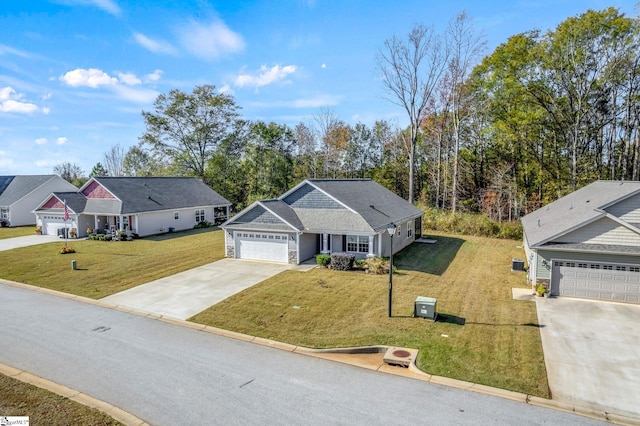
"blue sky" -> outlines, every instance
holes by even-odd
[[[415,23],[421,23],[440,31],[458,14],[465,10],[473,19],[475,27],[486,35],[488,54],[511,35],[534,29],[550,30],[569,16],[613,6],[634,17],[634,0],[513,0],[509,1],[347,0],[239,0],[211,1],[38,0],[20,1],[8,0],[0,8],[0,175],[52,173],[53,166],[65,161],[78,164],[87,175],[111,147],[118,144],[126,150],[137,143],[144,130],[141,110],[151,111],[155,96],[175,88],[189,92],[198,84],[211,84],[233,95],[245,119],[281,122],[293,126],[301,121],[308,121],[323,108],[329,108],[347,124],[362,122],[368,125],[382,118],[405,126],[404,112],[384,98],[385,93],[375,67],[376,52],[391,35],[405,36]]]

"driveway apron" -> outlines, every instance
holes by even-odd
[[[536,299],[536,303],[548,379],[553,399],[583,406],[591,406],[608,412],[638,416],[640,412],[640,305],[636,305],[565,298]]]
[[[260,262],[255,262],[233,259],[224,259],[126,290],[122,292],[100,299],[107,303],[184,320],[233,295],[287,269],[295,269],[295,265]]]

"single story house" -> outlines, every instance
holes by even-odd
[[[370,179],[309,179],[302,182],[276,199],[256,201],[220,226],[225,230],[226,255],[230,258],[252,259],[294,264],[298,264],[320,253],[347,252],[355,254],[357,258],[387,256],[391,253],[391,238],[387,230],[390,223],[395,224],[396,230],[393,240],[393,253],[397,252],[421,236],[423,211]]]
[[[524,247],[529,265],[528,277],[533,285],[542,283],[549,288],[552,295],[640,304],[640,182],[618,181],[596,181],[521,218],[524,234]]]
[[[55,192],[44,197],[34,211],[37,219],[37,225],[41,226],[43,235],[64,235],[64,229],[78,237],[88,236],[88,230],[103,233],[114,233],[122,230],[142,236],[193,228],[198,223],[204,221],[220,223],[227,219],[231,203],[198,179],[186,177],[92,177],[81,188],[73,192]],[[68,218],[65,222],[65,201]]]
[[[36,224],[36,217],[32,210],[41,202],[44,197],[53,192],[58,191],[74,191],[78,188],[57,175],[13,175],[11,176],[0,176],[0,222],[2,222],[2,226],[19,226],[32,225]]]

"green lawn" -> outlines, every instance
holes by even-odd
[[[24,226],[20,227],[0,227],[0,239],[12,238],[17,237],[29,235],[35,235],[35,226]]]
[[[287,271],[242,292],[193,317],[192,321],[297,345],[319,348],[371,345],[392,345],[419,349],[418,367],[428,373],[469,381],[549,398],[549,392],[535,307],[535,303],[512,300],[511,287],[526,287],[524,274],[510,271],[512,257],[522,258],[524,252],[517,241],[464,236],[460,237],[437,235],[438,243],[433,245],[415,243],[394,258],[398,271],[394,276],[393,318],[387,318],[388,276],[377,276],[356,272],[341,272],[319,268],[308,272]],[[436,297],[440,319],[436,322],[412,317],[414,300],[418,296]]]
[[[510,272],[511,258],[524,256],[520,242],[477,237],[434,235],[439,241],[436,245],[414,244],[394,257],[398,272],[394,276],[393,318],[387,318],[388,276],[318,269],[307,272],[287,271],[246,290],[195,316],[192,321],[302,346],[321,348],[366,345],[393,345],[419,349],[418,367],[429,373],[545,397],[549,394],[535,307],[535,303],[511,300],[511,287],[526,287],[524,274]],[[70,244],[78,253],[62,255],[58,253],[63,241],[0,252],[0,277],[88,297],[100,298],[143,283],[220,259],[224,254],[223,232],[216,229],[203,229],[125,242],[110,242],[71,240]],[[437,297],[440,320],[436,322],[412,317],[414,300],[418,296]],[[80,270],[71,270],[71,260],[76,260]]]
[[[215,261],[224,257],[224,233],[216,227],[168,234],[123,242],[117,241],[108,242],[84,240],[69,240],[67,244],[77,252],[63,255],[58,252],[64,246],[64,241],[14,249],[0,252],[0,278],[16,281],[92,298],[101,298],[147,282]],[[71,270],[71,260],[76,260],[79,270]]]

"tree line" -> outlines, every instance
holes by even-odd
[[[410,124],[402,129],[394,122],[380,120],[371,125],[346,123],[329,108],[321,109],[310,119],[291,127],[280,123],[244,120],[232,95],[219,92],[214,85],[196,86],[190,94],[176,89],[157,97],[152,110],[141,113],[146,128],[137,145],[125,151],[118,146],[112,148],[92,170],[93,175],[107,174],[112,176],[183,175],[197,176],[241,209],[257,199],[276,197],[305,178],[371,178],[410,201],[442,209],[480,212],[498,221],[510,221],[597,179],[638,180],[640,173],[640,56],[640,21],[612,7],[599,11],[590,10],[566,20],[549,32],[529,31],[514,35],[485,57],[485,36],[474,27],[473,20],[464,12],[453,18],[442,35],[423,25],[416,25],[405,38],[394,36],[384,41],[375,60],[389,101],[404,109]]]

